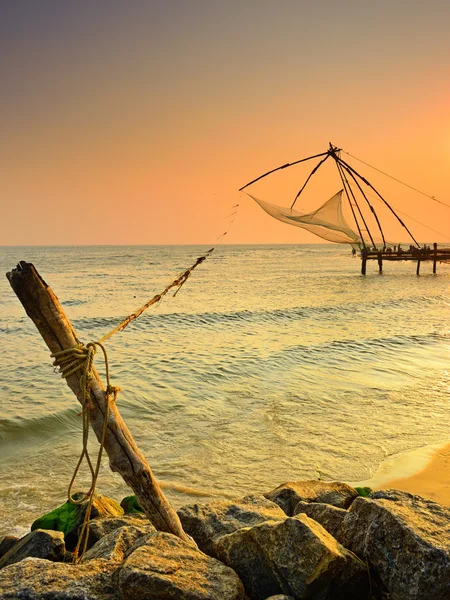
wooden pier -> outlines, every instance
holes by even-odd
[[[361,252],[361,274],[366,275],[366,264],[368,260],[376,260],[378,263],[379,274],[383,272],[383,261],[417,261],[416,275],[420,275],[420,266],[422,262],[428,261],[433,263],[433,274],[436,274],[436,266],[438,262],[450,262],[450,247],[438,248],[435,242],[432,247],[426,246],[419,248],[412,246],[405,250],[401,246],[392,248],[386,248],[382,250],[365,248]]]

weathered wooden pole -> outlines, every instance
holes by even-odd
[[[417,262],[416,276],[417,275],[421,274],[420,273],[420,264],[421,262],[420,257],[419,255]]]
[[[110,402],[108,424],[104,448],[108,455],[111,469],[121,475],[126,483],[132,488],[145,513],[157,530],[168,532],[192,543],[191,539],[184,531],[178,516],[163,494],[146,460],[139,450],[133,438],[114,403]],[[32,264],[21,261],[17,267],[6,275],[13,289],[52,353],[74,347],[79,340],[58,299],[50,287],[46,284]],[[93,407],[90,411],[90,421],[98,440],[101,441],[106,405],[105,389],[95,369],[91,390],[91,399]],[[81,371],[68,376],[65,380],[81,404],[82,396],[79,379]]]
[[[363,256],[362,259],[361,269],[361,273],[362,275],[366,275],[366,264],[367,260],[365,256]]]
[[[437,245],[436,241],[433,245],[434,252],[433,259],[433,274],[436,274],[437,255]]]
[[[380,252],[378,252],[378,260],[379,272],[381,275],[383,268],[382,253]]]

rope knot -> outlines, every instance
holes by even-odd
[[[105,392],[107,401],[111,401],[115,403],[118,395],[121,390],[121,388],[117,386],[108,385]]]

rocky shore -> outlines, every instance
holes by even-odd
[[[184,530],[193,538],[190,544],[170,534],[156,531],[133,498],[124,499],[120,505],[108,498],[97,496],[94,504],[87,552],[79,565],[71,564],[84,507],[66,504],[34,522],[31,532],[21,539],[7,536],[0,541],[0,599],[24,600],[270,600],[450,600],[450,509],[416,495],[392,489],[373,492],[337,482],[301,481],[286,483],[263,495],[253,495],[234,500],[182,506],[178,511]]]

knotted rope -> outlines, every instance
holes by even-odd
[[[129,315],[118,325],[98,341],[92,342],[85,345],[80,342],[71,348],[52,353],[51,356],[54,360],[53,365],[58,368],[62,377],[67,378],[74,374],[78,374],[81,391],[82,417],[82,450],[68,488],[68,502],[75,504],[81,504],[88,500],[86,510],[77,545],[74,551],[73,563],[77,564],[81,561],[87,549],[89,534],[90,517],[98,478],[108,425],[110,410],[110,403],[116,401],[120,388],[111,385],[109,365],[106,349],[102,343],[117,333],[124,330],[131,322],[139,317],[146,309],[160,301],[171,289],[176,288],[173,297],[177,294],[189,277],[194,269],[200,264],[214,251],[213,247],[207,252],[198,258],[194,264],[175,279],[162,291],[133,313]],[[90,418],[90,411],[95,408],[91,391],[92,382],[95,377],[94,360],[98,347],[102,350],[105,366],[107,386],[105,392],[105,408],[101,441],[96,463],[94,467],[88,451],[88,442]],[[91,475],[91,484],[88,492],[79,499],[75,499],[72,494],[72,489],[84,459],[86,459]]]
[[[115,402],[121,388],[111,385],[108,359],[105,347],[99,342],[92,342],[85,345],[78,343],[75,347],[56,352],[51,355],[55,360],[53,364],[59,368],[62,377],[66,378],[80,371],[81,375],[79,379],[81,389],[82,419],[82,450],[68,488],[68,502],[75,504],[83,504],[87,499],[88,501],[73,560],[75,564],[81,561],[87,549],[90,518],[98,478],[108,425],[110,402]],[[88,449],[88,444],[90,417],[90,411],[95,408],[91,396],[91,385],[95,376],[94,369],[94,358],[97,351],[97,347],[101,348],[104,357],[107,385],[105,392],[105,408],[101,440],[95,467],[93,466]],[[91,475],[91,484],[88,492],[78,499],[73,498],[72,489],[84,459],[86,459]]]

